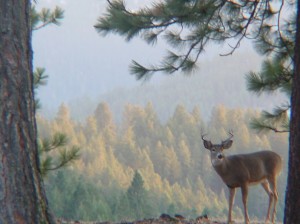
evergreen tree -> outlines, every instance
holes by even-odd
[[[0,24],[1,30],[0,43],[0,110],[2,115],[0,119],[0,148],[2,159],[0,163],[0,169],[1,173],[0,182],[0,194],[6,197],[2,197],[0,205],[0,223],[55,223],[49,209],[42,180],[39,171],[39,164],[37,142],[37,136],[33,87],[34,83],[32,65],[31,28],[31,23],[30,13],[31,5],[30,1],[16,1],[6,0],[1,2],[0,7]]]
[[[128,194],[123,194],[122,196],[117,203],[115,207],[113,212],[115,217],[117,217],[117,220],[131,220],[136,219],[133,216],[132,212],[127,195]]]
[[[266,68],[262,75],[250,75],[250,83],[254,80],[255,92],[259,89],[266,90],[281,89],[288,92],[292,92],[291,99],[291,104],[277,109],[273,114],[265,113],[262,119],[253,126],[277,130],[287,127],[286,111],[291,107],[289,172],[284,223],[300,223],[300,214],[296,211],[300,198],[298,188],[300,184],[299,172],[300,160],[296,159],[300,157],[300,131],[299,127],[300,115],[300,25],[300,1],[281,1],[277,2],[271,1],[216,1],[212,0],[202,1],[198,0],[192,1],[166,0],[155,3],[150,7],[146,7],[139,10],[132,11],[125,7],[125,2],[120,0],[112,1],[108,0],[109,6],[105,15],[100,17],[95,27],[98,32],[104,35],[113,32],[121,35],[130,40],[136,36],[140,36],[152,45],[158,40],[158,36],[164,35],[167,42],[176,51],[169,51],[167,55],[158,66],[145,67],[134,60],[130,69],[137,79],[149,79],[154,72],[161,71],[168,73],[172,73],[180,70],[189,73],[193,71],[200,54],[204,52],[208,44],[213,43],[217,44],[232,41],[231,49],[221,55],[231,55],[238,48],[244,39],[252,39],[263,54],[269,54],[275,51],[275,57],[262,65]],[[283,9],[286,3],[293,14],[297,9],[297,16],[284,23]],[[299,198],[296,202],[295,198]]]
[[[89,116],[88,118],[87,116],[85,127],[84,125],[83,131],[87,140],[88,141],[89,141],[94,138],[93,137],[97,136],[97,125],[96,118],[93,116]]]
[[[103,131],[106,127],[113,128],[114,130],[113,116],[108,104],[104,102],[101,102],[97,107],[94,113],[94,116],[96,120],[97,124],[97,128],[99,132]]]
[[[85,176],[81,176],[70,170],[60,170],[54,174],[49,175],[46,182],[47,184],[47,193],[49,197],[51,207],[56,216],[61,217],[67,219],[91,221],[95,221],[106,220],[111,217],[111,209],[107,202],[101,187],[92,182],[91,182],[89,178]],[[116,189],[113,190],[117,191]]]
[[[186,108],[182,105],[178,105],[175,110],[173,116],[168,123],[168,125],[171,129],[173,134],[176,136],[177,142],[178,143],[179,143],[183,136],[189,140],[188,142],[191,143],[199,136],[199,134],[196,121],[193,115],[186,111]]]
[[[127,191],[126,196],[128,200],[129,206],[131,208],[132,216],[133,219],[138,219],[142,218],[149,217],[150,213],[149,213],[151,210],[149,200],[148,193],[144,187],[144,181],[140,173],[136,170],[134,174],[134,176],[130,186]]]
[[[135,140],[137,145],[142,148],[147,145],[155,144],[160,131],[159,124],[157,117],[157,116],[154,111],[152,106],[149,102],[144,109],[140,106],[133,105],[127,104],[124,111],[124,118],[123,122],[124,128],[126,131],[128,127],[132,128],[132,130],[135,136]]]

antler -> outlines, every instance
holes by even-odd
[[[222,145],[224,149],[226,149],[230,148],[233,142],[232,140],[231,140],[234,136],[232,132],[234,131],[230,130],[228,132],[229,136],[230,134],[229,138],[225,139],[227,140],[222,141],[221,145]]]
[[[204,139],[204,136],[208,135],[206,134],[201,134],[201,137],[203,141],[207,141]]]
[[[208,134],[202,134],[201,137],[203,141],[204,146],[205,148],[210,150],[212,148],[213,144],[212,145],[211,141],[205,140],[204,137],[205,136]]]
[[[226,140],[222,141],[222,144],[227,142],[233,138],[234,137],[233,132],[234,131],[230,130],[228,132],[229,136]]]

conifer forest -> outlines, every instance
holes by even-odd
[[[151,102],[143,106],[131,104],[124,106],[120,121],[116,121],[108,103],[100,102],[94,112],[83,121],[73,120],[70,115],[72,111],[63,103],[53,119],[37,115],[38,129],[40,140],[50,138],[56,133],[62,133],[68,136],[69,144],[65,147],[74,146],[80,147],[80,158],[65,168],[50,172],[44,177],[49,203],[55,216],[70,220],[105,221],[135,220],[156,217],[163,213],[172,215],[179,214],[192,218],[205,214],[225,220],[228,212],[227,193],[227,187],[213,169],[211,164],[209,151],[204,148],[201,138],[201,134],[206,134],[212,141],[217,142],[225,139],[229,130],[233,130],[234,140],[232,148],[228,150],[227,154],[243,153],[262,150],[272,150],[284,157],[285,165],[278,181],[279,201],[278,206],[277,219],[282,220],[284,203],[284,193],[286,180],[288,144],[287,134],[259,133],[249,127],[249,120],[259,116],[260,112],[250,109],[230,109],[223,106],[214,107],[208,120],[202,118],[201,109],[197,106],[190,110],[179,104],[175,109],[172,115],[165,121],[160,120]],[[257,185],[250,188],[248,206],[251,219],[264,220],[268,204],[268,197],[261,186]],[[241,197],[238,191],[233,213],[234,217],[242,219],[243,215]]]

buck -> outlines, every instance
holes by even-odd
[[[240,154],[229,156],[224,156],[223,150],[229,149],[232,145],[233,141],[233,134],[229,131],[229,138],[219,144],[212,144],[212,142],[204,139],[204,135],[202,135],[203,144],[206,149],[210,150],[211,154],[211,163],[215,170],[229,189],[229,202],[228,223],[232,223],[232,208],[236,190],[236,188],[241,188],[242,196],[242,200],[244,208],[244,215],[245,223],[249,224],[249,217],[247,209],[247,203],[248,189],[249,185],[258,184],[260,183],[269,196],[269,202],[266,220],[266,224],[270,219],[270,214],[271,208],[273,208],[272,215],[272,223],[275,223],[276,209],[276,204],[278,199],[277,184],[277,178],[282,168],[282,158],[274,152],[270,151],[260,151],[249,154]]]

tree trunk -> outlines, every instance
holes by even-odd
[[[54,223],[52,217],[48,211],[48,207],[43,184],[38,168],[38,156],[36,138],[37,138],[35,116],[33,89],[32,58],[30,21],[30,0],[0,0],[0,174],[0,223],[7,224]]]
[[[294,69],[295,69],[294,73],[292,90],[291,103],[291,111],[290,134],[290,149],[289,154],[288,175],[287,188],[285,205],[285,209],[284,224],[300,224],[300,215],[299,211],[300,205],[300,10],[300,1],[298,1],[297,18],[297,28],[295,44]]]

